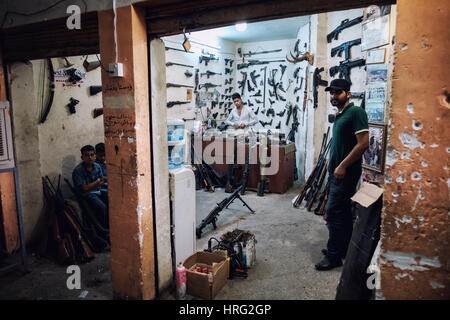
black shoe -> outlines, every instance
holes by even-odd
[[[319,263],[315,265],[316,270],[322,271],[326,270],[330,270],[336,267],[338,267],[342,266],[342,260],[340,259],[329,259],[328,255],[327,257],[326,255]]]
[[[322,254],[326,256],[328,251],[326,250],[328,249],[322,249],[321,252],[324,253]],[[345,259],[345,255],[340,257],[343,259]]]

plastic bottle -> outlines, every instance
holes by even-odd
[[[186,296],[186,269],[183,265],[181,261],[177,266],[176,273],[177,295],[177,299],[180,300],[184,300]]]

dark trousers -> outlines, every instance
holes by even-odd
[[[101,190],[100,194],[96,193],[91,193],[85,197],[86,199],[96,212],[96,217],[100,223],[104,228],[109,229],[108,205],[108,194],[106,189],[101,189]]]
[[[329,237],[327,245],[327,256],[331,259],[339,259],[345,256],[351,238],[353,227],[353,218],[351,209],[352,207],[350,198],[354,195],[355,191],[360,175],[352,176],[345,176],[344,179],[336,179],[331,172],[329,174],[329,193],[327,203],[325,208],[327,225],[329,232]]]

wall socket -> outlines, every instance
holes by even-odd
[[[110,63],[109,66],[109,72],[110,77],[123,77],[123,64],[121,63]]]

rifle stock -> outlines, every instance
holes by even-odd
[[[103,108],[95,108],[93,111],[93,118],[97,118],[99,116],[103,114]]]

